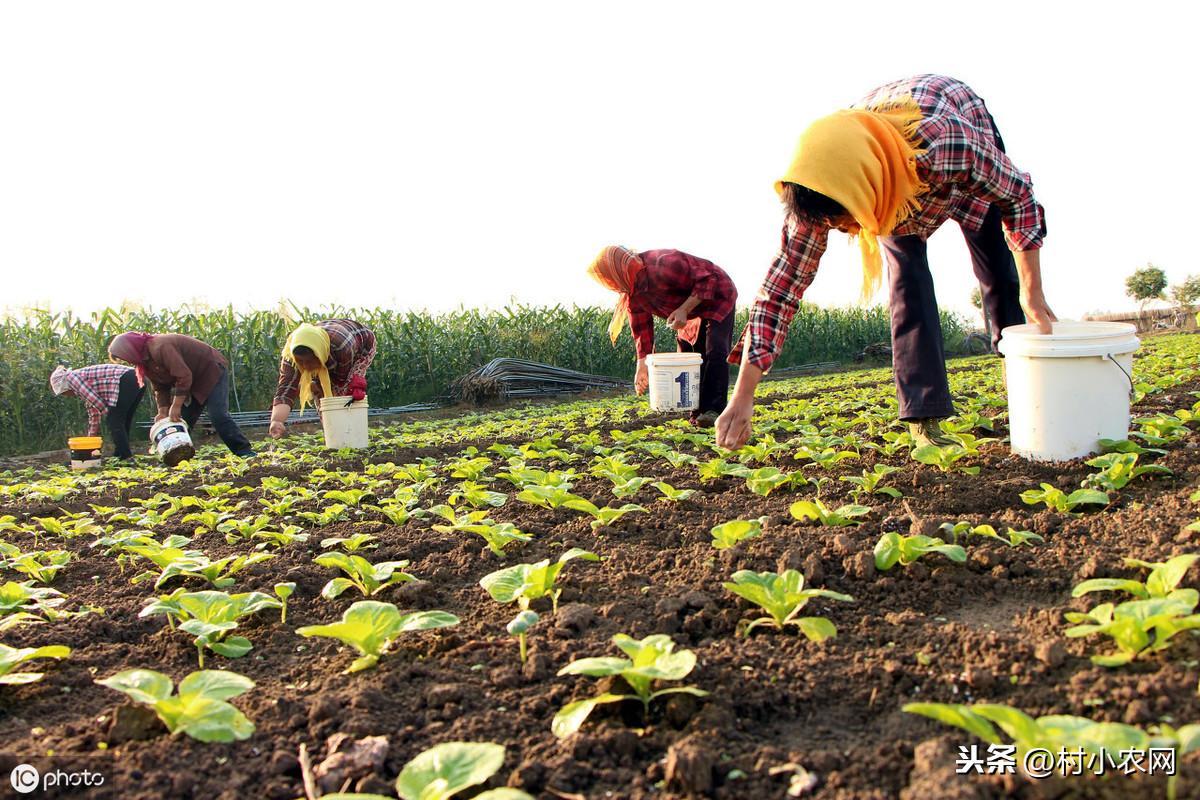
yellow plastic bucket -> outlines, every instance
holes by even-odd
[[[85,436],[87,437],[72,437],[68,439],[68,446],[71,456],[71,469],[82,470],[90,469],[100,466],[102,461],[101,452],[103,441],[101,437]]]

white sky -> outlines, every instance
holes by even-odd
[[[772,187],[803,127],[889,79],[939,71],[967,81],[986,99],[1017,166],[1031,173],[1050,226],[1042,263],[1048,300],[1060,316],[1131,307],[1122,280],[1148,261],[1164,268],[1173,283],[1200,269],[1191,241],[1200,182],[1194,17],[1187,3],[929,2],[919,13],[903,2],[425,2],[26,2],[0,3],[0,310],[38,303],[89,310],[129,299],[160,307],[190,301],[269,308],[285,297],[301,303],[434,308],[532,303],[611,303],[583,272],[603,244],[678,248],[715,261],[731,272],[744,302],[751,300],[778,245],[781,212]],[[949,222],[930,242],[941,304],[965,310],[973,278],[960,232]],[[808,299],[823,304],[853,303],[860,283],[857,248],[836,232]]]

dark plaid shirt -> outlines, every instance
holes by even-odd
[[[960,81],[940,75],[924,75],[887,84],[871,92],[857,106],[870,109],[891,99],[911,95],[924,112],[917,130],[921,152],[917,156],[917,173],[931,188],[918,199],[922,208],[894,229],[893,235],[916,235],[926,238],[949,218],[968,230],[978,231],[990,205],[999,205],[1010,250],[1040,249],[1045,231],[1043,211],[1034,198],[1030,176],[1016,168],[1001,148],[995,125],[982,99]],[[783,227],[780,249],[758,293],[742,338],[731,353],[730,362],[740,362],[744,337],[750,335],[749,362],[765,371],[769,369],[786,338],[788,327],[804,293],[815,276],[830,233],[828,227],[788,217]]]
[[[99,364],[68,371],[65,376],[65,381],[68,388],[83,401],[88,417],[88,435],[93,436],[99,433],[101,420],[118,402],[121,378],[134,370],[125,366],[114,364]]]
[[[692,311],[689,317],[718,321],[722,320],[734,310],[737,297],[736,287],[726,272],[711,262],[677,250],[661,249],[639,253],[645,268],[640,272],[630,299],[630,325],[639,359],[654,352],[653,320],[655,316],[666,318],[694,294],[701,301]]]
[[[329,371],[331,387],[336,395],[348,394],[348,384],[354,376],[364,377],[376,351],[376,337],[370,329],[355,321],[346,319],[333,319],[314,323],[330,335],[330,356],[325,365]],[[273,404],[283,404],[294,407],[300,391],[300,373],[293,364],[282,358],[277,393]],[[322,393],[319,382],[314,381],[314,397],[320,397]]]

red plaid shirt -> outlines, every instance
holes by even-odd
[[[639,359],[654,352],[653,320],[655,316],[666,318],[693,294],[701,300],[689,317],[721,321],[734,310],[737,297],[736,287],[726,272],[711,262],[677,250],[660,249],[639,253],[645,267],[639,274],[630,298],[630,325]]]
[[[326,364],[330,374],[331,387],[336,395],[348,394],[348,384],[353,377],[360,376],[365,378],[366,372],[376,353],[376,341],[374,333],[370,329],[355,321],[344,319],[333,319],[314,323],[330,335],[330,356]],[[300,391],[300,372],[288,361],[282,358],[277,393],[273,403],[295,406]],[[314,397],[321,397],[322,391],[319,382],[314,381]]]
[[[100,364],[68,371],[65,376],[65,381],[68,388],[83,401],[88,417],[88,436],[94,436],[99,433],[101,420],[118,401],[121,379],[134,370],[125,366],[114,364]]]
[[[991,203],[1000,206],[1008,246],[1014,250],[1040,249],[1045,231],[1043,211],[1034,198],[1030,176],[1016,168],[999,146],[994,123],[983,101],[963,82],[939,75],[924,75],[887,84],[869,93],[857,106],[866,109],[892,99],[911,95],[925,114],[916,131],[923,151],[917,157],[917,173],[931,188],[919,198],[921,209],[895,228],[893,235],[915,235],[926,238],[949,218],[958,222],[965,230],[978,231]],[[743,339],[749,334],[748,362],[768,371],[786,338],[788,327],[804,292],[813,280],[826,247],[829,230],[825,226],[789,218],[783,226],[781,247],[756,297],[747,327],[729,359],[733,364],[741,360]]]

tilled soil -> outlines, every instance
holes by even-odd
[[[791,796],[834,798],[1163,797],[1161,779],[1032,782],[1018,777],[955,776],[958,746],[972,743],[968,735],[899,710],[911,700],[1003,703],[1035,715],[1072,714],[1145,726],[1169,718],[1177,724],[1200,721],[1200,642],[1186,635],[1163,654],[1115,671],[1092,666],[1087,656],[1107,650],[1100,641],[1065,639],[1063,613],[1094,604],[1070,598],[1071,586],[1088,577],[1138,575],[1121,564],[1126,555],[1153,561],[1196,549],[1197,534],[1184,529],[1200,515],[1188,498],[1200,482],[1200,438],[1192,434],[1159,460],[1174,476],[1137,479],[1104,510],[1075,516],[1024,506],[1017,496],[1042,481],[1071,488],[1091,470],[1080,462],[1040,466],[1014,457],[999,443],[984,446],[981,477],[938,472],[899,455],[882,460],[902,468],[886,482],[906,495],[902,501],[874,494],[866,524],[839,530],[793,520],[787,509],[811,488],[758,497],[735,478],[701,484],[694,467],[675,470],[663,461],[645,461],[639,473],[700,491],[687,501],[666,504],[649,485],[631,499],[652,509],[593,532],[583,514],[519,504],[504,481],[492,485],[511,498],[491,515],[537,535],[501,562],[475,536],[435,533],[429,520],[330,526],[240,575],[235,591],[266,590],[281,580],[298,584],[284,626],[271,611],[253,616],[237,630],[255,644],[250,655],[233,661],[209,653],[205,666],[235,670],[255,680],[257,687],[234,701],[258,727],[249,741],[225,745],[167,736],[156,722],[132,718],[120,695],[92,681],[126,668],[153,668],[179,678],[198,667],[190,637],[167,628],[161,617],[137,617],[153,590],[82,540],[64,545],[80,554],[54,584],[72,603],[99,605],[105,612],[11,631],[3,637],[10,646],[69,645],[74,653],[64,662],[36,662],[48,676],[37,684],[0,687],[0,775],[22,761],[47,769],[100,772],[105,785],[37,795],[127,798],[293,798],[305,796],[297,755],[302,744],[321,762],[332,737],[386,736],[387,758],[375,768],[328,778],[323,789],[393,793],[392,783],[406,760],[437,741],[495,741],[508,747],[504,768],[487,784],[517,786],[539,798],[773,798]],[[407,559],[417,580],[379,595],[405,609],[445,609],[462,618],[457,628],[408,635],[373,671],[342,675],[354,656],[334,640],[300,638],[296,627],[336,621],[355,596],[326,601],[318,593],[334,572],[311,563],[323,537],[365,531],[380,537],[370,561]],[[578,733],[560,742],[549,729],[558,708],[597,691],[596,680],[555,674],[575,657],[616,655],[611,638],[665,633],[699,657],[686,683],[711,692],[704,700],[681,695],[654,705],[645,719],[638,704],[600,707]],[[837,637],[817,645],[798,635],[760,628],[747,639],[734,634],[754,612],[720,585],[736,570],[801,569],[810,585],[850,594],[854,604],[815,599],[805,611],[834,621]],[[571,546],[595,551],[604,561],[569,563],[557,614],[542,602],[524,667],[504,627],[515,611],[492,602],[477,581],[503,565],[552,558]],[[877,575],[871,550],[883,530],[928,532],[960,520],[1035,531],[1046,543],[1025,549],[973,538],[962,566],[937,557]],[[763,535],[721,552],[713,549],[708,529],[721,522],[767,516]],[[1189,406],[1197,383],[1150,397],[1138,412]],[[248,549],[209,532],[190,544],[215,558]],[[458,455],[468,442],[448,449],[375,453],[374,462]],[[588,476],[572,490],[602,505],[613,502],[608,482]],[[1181,767],[1179,797],[1200,797],[1200,766],[1189,758]],[[0,509],[21,519],[84,507],[68,503]],[[830,508],[849,501],[848,484],[833,479],[820,490]],[[870,453],[829,470],[831,476],[856,475],[877,462]],[[93,502],[117,507],[158,487],[137,487]],[[238,481],[247,486],[288,469],[254,469]],[[156,536],[193,531],[181,523],[155,529]],[[775,465],[796,469],[787,453]]]

